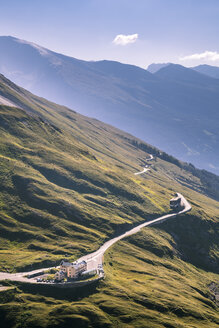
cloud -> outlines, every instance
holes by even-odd
[[[218,61],[219,59],[219,53],[215,51],[206,51],[202,53],[198,53],[182,57],[178,58],[182,61],[195,60],[203,60],[214,61]]]
[[[126,35],[120,34],[118,35],[117,35],[113,41],[114,44],[119,45],[125,46],[125,45],[129,44],[134,43],[136,42],[138,38],[138,34]]]

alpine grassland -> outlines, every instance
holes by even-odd
[[[209,288],[210,284],[219,282],[219,241],[218,237],[219,215],[219,177],[178,160],[142,141],[126,133],[96,120],[81,115],[69,109],[33,95],[0,76],[0,94],[15,104],[16,107],[0,106],[0,271],[11,273],[56,265],[64,258],[74,261],[81,256],[96,250],[107,240],[126,231],[139,224],[170,212],[169,201],[175,192],[180,192],[192,204],[192,211],[154,226],[145,228],[140,232],[118,242],[105,253],[104,259],[105,279],[84,289],[61,290],[4,281],[0,291],[0,311],[1,327],[21,328],[38,327],[119,327],[216,328],[219,324],[218,305],[215,295]],[[149,171],[141,175],[133,175],[146,165],[150,153],[154,156]]]

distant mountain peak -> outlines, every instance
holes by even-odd
[[[15,41],[19,43],[28,45],[36,49],[40,54],[44,56],[48,56],[50,52],[47,49],[36,44],[35,43],[20,39],[15,38]]]
[[[192,67],[190,68],[197,72],[201,73],[213,78],[219,79],[219,68],[218,66],[214,66],[205,64],[201,65],[199,65],[195,67]]]
[[[185,67],[181,65],[177,64],[169,64],[169,65],[162,68],[154,74],[157,77],[170,81],[175,81],[178,83],[194,84],[197,86],[201,86],[210,87],[211,84],[215,84],[218,85],[217,79],[215,82],[215,79],[191,68]]]
[[[172,63],[154,63],[150,64],[147,68],[147,72],[148,71],[151,73],[155,73],[159,71],[160,69],[170,65]]]
[[[33,42],[31,42],[21,39],[11,36],[0,36],[1,39],[5,39],[5,41],[12,42],[20,43],[21,44],[25,44],[29,46],[30,46],[38,51],[41,55],[46,56],[50,54],[50,51],[47,49]]]

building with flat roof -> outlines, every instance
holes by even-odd
[[[86,261],[78,262],[71,263],[65,260],[62,260],[60,264],[60,271],[64,272],[67,278],[76,278],[83,272],[87,270],[87,265]]]

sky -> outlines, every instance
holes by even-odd
[[[0,0],[0,35],[9,35],[36,43],[51,50],[73,57],[86,60],[114,60],[139,66],[146,68],[149,64],[170,62],[177,63],[187,66],[195,66],[201,64],[207,64],[219,66],[219,0],[112,0],[6,0]]]

